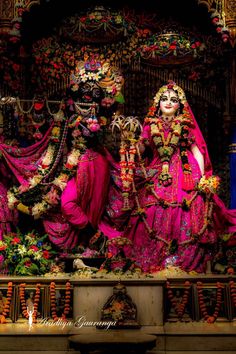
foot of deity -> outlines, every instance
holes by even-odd
[[[80,258],[76,258],[75,260],[74,258],[73,265],[73,269],[76,270],[88,268],[90,269],[93,267],[90,267],[84,264],[83,260]]]

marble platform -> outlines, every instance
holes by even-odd
[[[38,282],[48,284],[53,281],[57,284],[64,284],[69,280],[74,289],[73,304],[73,310],[74,318],[69,321],[67,326],[55,325],[49,321],[51,325],[39,322],[30,329],[27,320],[20,319],[15,323],[0,324],[0,354],[27,354],[31,353],[38,354],[67,354],[76,352],[69,346],[68,337],[72,335],[84,334],[89,337],[105,331],[97,329],[91,322],[99,321],[102,308],[108,297],[112,295],[114,285],[120,280],[127,288],[127,292],[132,298],[138,309],[138,321],[142,328],[138,330],[122,330],[137,336],[141,333],[156,335],[156,347],[147,353],[158,354],[219,354],[223,352],[227,354],[236,353],[236,321],[221,321],[210,324],[201,321],[195,322],[165,322],[164,313],[164,286],[168,278],[171,283],[180,284],[187,279],[195,283],[199,280],[205,283],[209,283],[219,281],[227,283],[231,278],[236,282],[235,277],[217,275],[189,276],[184,277],[174,276],[149,278],[143,279],[138,278],[132,279],[123,278],[105,279],[84,279],[66,276],[52,278],[42,277],[0,277],[0,284],[6,284],[10,279],[15,285],[23,282],[34,284]],[[75,321],[83,315],[86,322],[90,322],[90,325],[74,326]],[[116,330],[109,329],[105,332],[114,334]]]

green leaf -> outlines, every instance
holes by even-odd
[[[125,103],[124,97],[122,93],[118,93],[118,94],[114,96],[116,97],[114,97],[116,102],[120,103],[121,104]]]

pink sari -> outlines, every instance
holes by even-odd
[[[145,211],[145,223],[141,215],[137,215],[134,196],[130,196],[130,204],[133,209],[130,213],[122,212],[121,184],[118,177],[119,173],[118,166],[113,167],[112,173],[113,181],[109,193],[109,202],[106,209],[107,216],[103,219],[105,224],[109,221],[113,228],[107,228],[108,237],[124,236],[132,240],[132,246],[128,248],[127,255],[135,260],[145,273],[162,269],[169,265],[178,266],[187,271],[205,272],[207,261],[212,259],[220,234],[230,232],[236,232],[236,210],[228,210],[217,195],[213,195],[213,203],[212,222],[204,229],[207,206],[205,196],[199,193],[196,195],[195,191],[186,192],[182,186],[183,174],[182,164],[180,156],[180,149],[178,145],[170,160],[170,173],[173,179],[172,184],[166,187],[160,185],[158,177],[162,169],[162,163],[152,139],[149,125],[145,125],[142,136],[149,141],[153,154],[152,160],[147,164],[146,169],[149,180],[153,181],[156,197],[145,186],[146,179],[141,169],[137,167],[135,181],[140,205]],[[212,168],[205,142],[190,108],[188,106],[194,125],[190,132],[190,137],[194,137],[196,144],[204,157],[205,176],[212,176]],[[201,173],[198,163],[189,146],[187,150],[188,160],[191,167],[193,182],[196,187],[201,177]],[[193,198],[188,211],[182,207],[184,199],[189,200]],[[165,201],[176,205],[165,205]],[[147,224],[152,233],[148,231]],[[164,133],[168,135],[168,129]]]

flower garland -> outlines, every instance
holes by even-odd
[[[207,321],[207,323],[214,323],[218,317],[220,308],[222,303],[222,290],[224,287],[222,283],[218,282],[216,284],[217,288],[216,299],[216,303],[213,315],[210,315],[208,314],[204,299],[203,292],[203,283],[201,282],[197,282],[197,286],[198,298],[200,310],[202,314],[205,321]]]
[[[172,177],[169,172],[169,163],[172,156],[175,150],[179,144],[180,140],[186,139],[186,134],[188,133],[191,122],[189,115],[185,113],[174,118],[171,124],[170,131],[165,139],[163,124],[161,118],[154,118],[156,107],[151,107],[148,115],[145,119],[145,123],[150,124],[151,131],[151,135],[154,143],[157,148],[162,164],[162,171],[159,176],[159,182],[165,186],[169,186],[172,182]],[[183,166],[183,170],[184,174],[191,173],[190,166],[187,164],[188,160],[186,160],[186,152],[184,151],[181,155],[185,154],[185,158]],[[192,184],[191,186],[192,190],[193,188]]]
[[[135,160],[136,150],[136,145],[135,147],[136,140],[134,139],[130,139],[130,144],[129,149],[125,141],[121,141],[120,152],[120,159],[121,177],[123,189],[122,195],[124,199],[124,204],[122,210],[130,210],[129,201],[128,196],[129,198],[129,192],[130,192],[134,176],[135,163],[134,158]]]
[[[234,308],[236,308],[236,288],[235,283],[232,279],[229,283],[230,291],[231,298],[233,302]]]
[[[6,302],[5,303],[2,314],[0,316],[0,322],[1,324],[6,323],[6,318],[8,315],[10,311],[11,302],[12,300],[13,288],[13,284],[12,282],[8,282],[8,286]]]
[[[187,211],[191,209],[191,205],[198,195],[199,193],[198,191],[194,191],[191,193],[189,198],[183,198],[182,202],[172,201],[168,201],[158,196],[155,190],[153,181],[148,180],[148,175],[141,157],[141,155],[138,144],[136,144],[137,153],[140,165],[144,176],[147,181],[145,185],[147,189],[151,192],[157,201],[159,205],[160,205],[164,208],[173,207],[179,207]],[[197,241],[199,237],[205,232],[212,219],[213,207],[214,205],[210,194],[206,195],[206,200],[204,212],[203,224],[200,230],[196,234],[192,234],[190,240],[185,241],[181,243],[182,245],[191,243]],[[138,197],[136,189],[133,182],[133,190],[137,208],[131,215],[139,215],[142,219],[148,232],[151,237],[155,236],[153,231],[147,223],[146,218],[145,209],[141,207]],[[172,243],[158,237],[159,240],[165,242],[169,249]]]
[[[193,37],[188,34],[181,35],[178,33],[173,33],[172,31],[169,33],[165,33],[157,34],[159,33],[152,34],[146,39],[142,39],[140,46],[136,48],[135,57],[140,57],[146,60],[152,59],[157,59],[165,61],[169,57],[173,56],[178,63],[178,58],[182,59],[190,56],[190,55],[194,58],[203,54],[206,48],[205,44],[198,39]]]
[[[60,318],[57,316],[56,309],[56,286],[55,282],[51,282],[50,285],[50,296],[51,312],[53,320],[54,321],[56,321]],[[68,280],[66,283],[65,298],[65,303],[63,312],[61,318],[63,319],[61,320],[66,320],[66,318],[70,311],[71,293],[71,284]]]
[[[218,190],[220,183],[220,179],[218,176],[214,176],[214,175],[207,178],[206,176],[202,176],[198,184],[198,190],[203,193],[206,194],[216,194]]]
[[[177,303],[174,297],[173,291],[169,282],[167,280],[166,285],[168,297],[171,303],[171,305],[174,309],[180,321],[182,319],[185,312],[186,306],[189,300],[189,299],[191,284],[189,281],[185,281],[184,286],[184,291],[181,302],[179,303]]]
[[[75,137],[73,143],[73,147],[70,153],[68,154],[67,159],[63,166],[61,173],[50,183],[50,188],[46,190],[46,194],[44,191],[44,182],[55,170],[62,155],[68,128],[68,122],[67,120],[63,131],[59,148],[55,149],[60,140],[61,130],[59,125],[57,125],[52,129],[51,136],[52,141],[57,145],[49,144],[47,151],[38,169],[38,172],[29,181],[27,186],[14,187],[9,190],[7,195],[8,197],[8,205],[10,209],[16,208],[20,211],[29,215],[31,215],[36,219],[40,217],[52,207],[58,204],[61,194],[65,188],[69,179],[75,174],[80,156],[86,149],[84,137]],[[34,203],[36,192],[38,201],[38,195],[41,195],[41,201]],[[31,199],[33,203],[32,207],[25,204]]]
[[[25,289],[26,285],[25,283],[21,283],[20,285],[19,292],[20,299],[22,311],[23,316],[28,319],[29,317],[27,310],[27,307],[25,297]],[[37,321],[37,317],[38,309],[40,298],[40,294],[41,284],[39,283],[35,285],[37,286],[36,287],[34,299],[34,303],[33,308],[34,306],[33,319],[33,323],[36,323]]]

